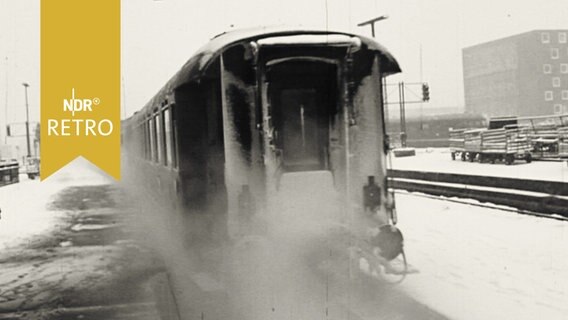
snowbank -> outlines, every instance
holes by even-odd
[[[50,211],[46,208],[53,196],[67,187],[73,186],[106,184],[112,181],[89,162],[82,158],[78,158],[49,178],[41,182],[37,180],[28,180],[24,175],[20,175],[20,183],[0,187],[0,207],[2,211],[0,222],[0,250],[17,245],[35,235],[41,234],[54,227],[60,212]]]

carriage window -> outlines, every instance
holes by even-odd
[[[568,64],[564,63],[563,62],[560,66],[560,69],[561,73],[565,73],[564,74],[568,73]]]
[[[143,141],[140,135],[142,132],[142,125],[140,124],[136,127],[133,139],[136,145],[134,150],[137,157],[140,158],[141,156],[142,145],[141,142]]]
[[[568,90],[562,90],[562,100],[568,100]]]
[[[151,161],[155,161],[156,157],[156,136],[155,129],[154,118],[150,118],[148,124],[149,128],[150,146],[150,152],[149,154],[150,156],[149,160]]]
[[[175,105],[171,105],[170,109],[171,111],[171,125],[172,129],[171,133],[172,153],[172,165],[173,167],[177,167],[177,137],[175,128],[177,128]]]
[[[545,101],[549,101],[553,100],[553,92],[551,91],[545,91]]]
[[[142,137],[143,151],[142,156],[143,159],[147,159],[148,157],[148,146],[147,123],[145,122],[143,122],[141,127],[143,136]]]
[[[163,144],[163,136],[162,125],[160,117],[158,112],[154,117],[156,137],[156,156],[155,161],[160,164],[163,164],[163,149],[164,151]]]
[[[559,77],[555,77],[552,79],[552,83],[553,87],[560,87],[561,83],[560,79]]]
[[[149,122],[145,122],[144,125],[144,157],[146,160],[150,160],[151,158],[151,146],[150,137]]]
[[[564,32],[560,32],[558,35],[558,42],[561,43],[566,43],[567,37],[566,38],[566,33]]]
[[[143,132],[142,127],[143,129],[142,125],[138,125],[135,129],[134,137],[134,144],[135,142],[134,151],[135,155],[139,158],[142,156],[142,152],[141,151],[143,147],[143,143],[140,143],[144,141],[141,136],[141,135]]]
[[[164,142],[165,144],[165,163],[168,167],[172,165],[172,139],[171,120],[170,109],[168,108],[163,111],[164,126],[165,136]]]
[[[141,156],[144,159],[148,159],[149,149],[148,137],[147,126],[147,122],[144,122],[142,126],[141,127],[143,132],[142,139],[142,152],[143,152]]]

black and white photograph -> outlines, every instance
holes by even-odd
[[[98,0],[120,9],[116,74],[93,82],[115,83],[120,102],[112,106],[90,95],[85,108],[114,108],[121,120],[107,120],[120,142],[120,178],[81,153],[53,174],[45,175],[47,132],[51,132],[44,97],[59,79],[46,71],[54,52],[44,50],[51,38],[45,36],[44,10],[61,0],[0,0],[0,320],[491,320],[568,320],[568,2],[561,0],[532,1],[398,0],[211,0]],[[82,56],[70,37],[60,51]],[[93,28],[105,31],[112,21],[101,15]],[[111,149],[94,148],[98,158],[111,158]],[[104,59],[83,62],[105,71]],[[92,41],[93,52],[106,53],[103,44]],[[65,94],[83,94],[79,86]]]

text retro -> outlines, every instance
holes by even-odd
[[[112,134],[113,130],[113,123],[108,119],[96,120],[85,117],[78,119],[48,119],[48,136],[108,136]],[[63,99],[63,111],[71,113],[74,118],[76,113],[88,113],[93,112],[93,109],[98,106],[101,102],[99,98],[87,99],[84,98],[80,99],[75,97],[75,90],[73,87],[71,99]]]

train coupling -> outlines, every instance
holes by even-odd
[[[404,243],[402,233],[395,225],[387,224],[378,228],[375,234],[373,234],[367,243],[368,247],[364,245],[361,247],[350,247],[352,260],[358,262],[358,267],[359,271],[366,275],[386,283],[395,284],[402,282],[408,274],[419,272],[408,265],[404,251]]]
[[[386,224],[379,227],[379,232],[371,238],[371,245],[375,248],[379,248],[377,253],[385,259],[389,261],[394,259],[403,253],[404,239],[401,231],[395,226],[390,224]]]

